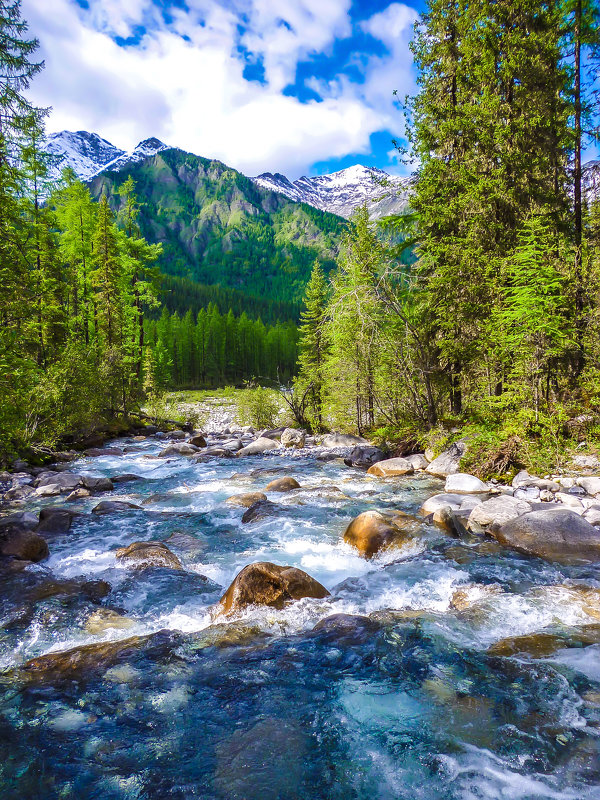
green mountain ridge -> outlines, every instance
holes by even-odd
[[[333,269],[345,220],[334,215],[291,200],[276,192],[260,187],[242,174],[218,161],[207,159],[176,149],[169,149],[115,172],[103,172],[89,183],[91,192],[95,198],[106,192],[111,208],[120,209],[119,188],[130,175],[134,179],[141,206],[139,222],[142,234],[151,242],[162,242],[164,251],[158,266],[163,273],[207,285],[218,285],[276,303],[299,303],[315,260],[319,259],[326,273]]]

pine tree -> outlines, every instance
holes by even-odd
[[[327,345],[324,326],[329,290],[318,260],[314,266],[304,296],[304,308],[301,315],[301,324],[299,330],[299,348],[297,385],[302,392],[308,391],[310,400],[307,413],[313,427],[317,430],[323,429],[323,414],[325,379],[324,372]]]

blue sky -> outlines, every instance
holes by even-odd
[[[249,175],[279,171],[294,179],[303,174],[320,174],[360,163],[404,175],[410,169],[398,159],[391,140],[403,138],[403,116],[397,100],[414,91],[415,76],[409,45],[414,23],[426,5],[420,0],[407,3],[384,0],[23,0],[23,14],[40,43],[47,67],[31,88],[33,101],[53,108],[48,131],[83,129],[96,132],[122,148],[132,148],[139,140],[152,136],[206,157],[219,159]]]
[[[403,117],[393,90],[401,97],[414,89],[414,72],[408,42],[423,2],[400,3],[380,0],[23,0],[23,14],[40,43],[47,68],[32,86],[32,100],[53,107],[48,127],[50,131],[83,129],[97,132],[120,147],[129,148],[150,135],[203,156],[217,158],[251,175],[266,171],[281,171],[293,179],[302,174],[318,174],[358,163],[376,166],[398,173],[408,172],[394,151],[392,140],[403,137]]]

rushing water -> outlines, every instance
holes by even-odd
[[[360,512],[376,508],[413,512],[443,484],[423,476],[381,481],[337,463],[324,463],[304,454],[215,460],[196,464],[183,457],[155,458],[163,444],[149,437],[144,443],[118,442],[134,450],[121,457],[83,458],[69,466],[74,472],[109,476],[130,471],[142,477],[99,499],[127,499],[144,509],[99,517],[86,513],[77,518],[68,534],[49,537],[50,559],[6,579],[2,601],[0,665],[5,671],[0,708],[0,798],[46,798],[304,800],[310,799],[511,800],[600,798],[600,647],[568,648],[546,659],[492,657],[485,650],[502,637],[594,622],[564,588],[565,583],[600,585],[598,572],[590,567],[561,567],[504,550],[487,539],[457,540],[426,524],[413,542],[368,563],[341,541],[345,525]],[[214,618],[210,610],[242,566],[258,560],[299,566],[331,590],[330,599],[300,601],[281,611],[254,608],[235,619]],[[87,644],[153,634],[106,664],[90,665],[75,675],[50,675],[23,684],[14,669],[32,657]],[[242,526],[242,511],[223,502],[234,493],[258,491],[277,475],[294,475],[304,490],[269,497],[281,506],[278,515]],[[113,557],[116,547],[148,539],[164,541],[182,561],[186,570],[132,569]],[[102,605],[132,619],[132,628],[86,633],[86,619]],[[108,581],[111,593],[102,598],[50,587],[75,580]],[[450,602],[457,589],[470,586],[470,608],[456,612]],[[90,512],[98,497],[74,503],[76,511]],[[480,585],[497,584],[497,592],[486,597]],[[62,503],[57,497],[28,507]]]

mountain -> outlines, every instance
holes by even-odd
[[[160,149],[140,160],[127,159],[119,165],[118,160],[92,179],[89,185],[93,196],[98,197],[105,191],[113,208],[117,212],[123,202],[117,190],[129,175],[133,177],[141,206],[139,220],[142,233],[149,241],[163,243],[164,253],[159,265],[162,272],[209,285],[215,284],[274,302],[296,303],[300,300],[316,259],[320,260],[326,272],[333,268],[345,222],[341,218],[302,203],[294,202],[280,193],[260,186],[240,173],[216,160],[209,160],[174,148]]]
[[[45,145],[45,151],[56,157],[51,167],[51,176],[54,180],[59,177],[62,170],[66,167],[71,167],[81,180],[88,180],[112,162],[125,155],[125,151],[121,150],[95,133],[89,133],[85,131],[64,131],[48,135]]]
[[[593,160],[583,164],[582,171],[583,193],[589,203],[593,199],[600,199],[600,160]]]
[[[254,182],[263,187],[280,193],[297,202],[303,202],[325,211],[347,218],[351,216],[356,208],[366,203],[373,218],[378,218],[391,214],[402,213],[408,206],[408,197],[410,185],[410,178],[393,176],[380,169],[365,167],[359,164],[334,173],[313,177],[304,176],[293,182],[280,173],[264,173],[254,178]]]
[[[169,147],[154,137],[142,141],[132,151],[127,152],[115,146],[95,133],[62,131],[58,133],[51,134],[46,138],[45,150],[57,158],[50,168],[51,178],[57,179],[64,167],[71,167],[80,179],[87,181],[104,170],[119,170],[131,163],[136,163]]]

